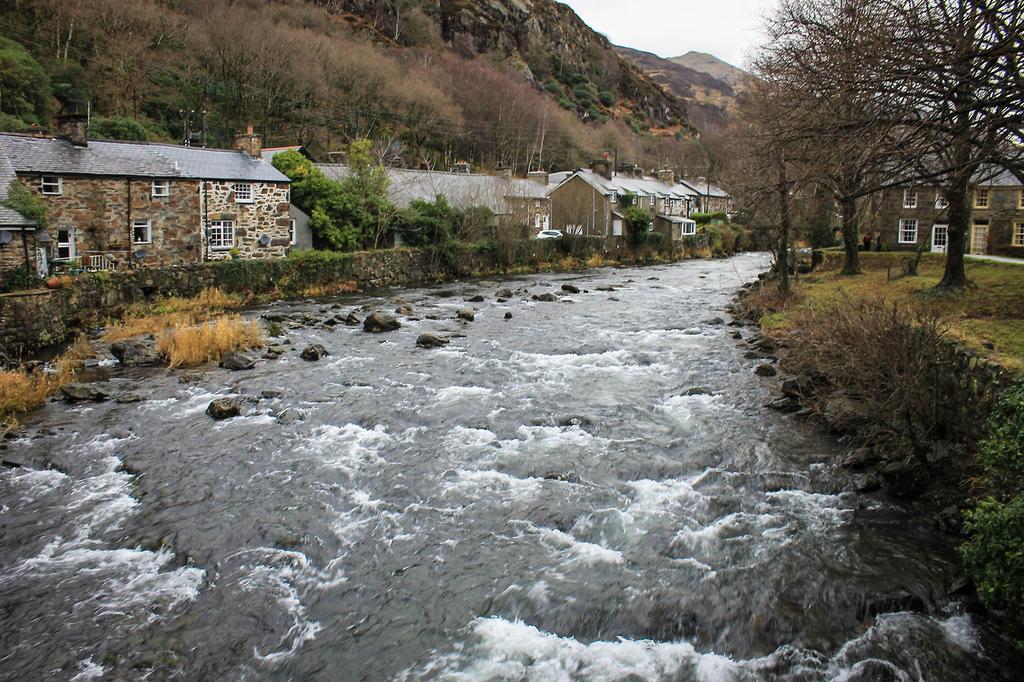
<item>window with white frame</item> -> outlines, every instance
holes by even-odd
[[[152,197],[169,197],[169,180],[154,180],[152,183]]]
[[[916,190],[910,189],[905,189],[903,197],[903,208],[908,209],[915,209],[918,205],[918,199]]]
[[[152,230],[151,221],[143,219],[134,219],[132,227],[132,240],[134,244],[148,244],[152,243]]]
[[[63,187],[62,178],[58,176],[41,176],[41,193],[45,195],[61,195],[63,191]]]
[[[235,183],[232,187],[234,194],[236,203],[253,203],[253,187],[251,183]]]
[[[1014,226],[1011,245],[1017,247],[1024,247],[1024,223],[1016,223]]]
[[[289,242],[291,245],[295,245],[297,240],[297,236],[296,223],[295,219],[289,219]]]
[[[209,225],[209,246],[211,250],[229,250],[235,246],[235,221],[225,220],[211,221]]]
[[[687,221],[682,223],[681,234],[685,236],[690,235],[696,235],[696,223],[692,221]]]
[[[899,225],[899,232],[898,239],[899,243],[916,243],[917,239],[918,221],[915,219],[901,219]]]
[[[942,210],[948,208],[948,201],[941,191],[937,191],[935,201],[935,208],[938,210]]]
[[[975,192],[975,199],[974,208],[989,208],[989,190],[986,188],[978,188]]]
[[[616,193],[612,193],[609,197],[609,203],[612,204],[616,204],[618,201],[618,196]]]

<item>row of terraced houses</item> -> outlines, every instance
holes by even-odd
[[[60,270],[110,270],[177,265],[231,258],[278,258],[292,249],[314,247],[308,216],[290,203],[289,179],[272,167],[273,154],[296,147],[262,149],[261,138],[250,129],[236,140],[235,149],[212,149],[155,143],[89,140],[87,117],[73,113],[59,117],[57,136],[0,133],[0,270],[24,266],[41,277]],[[592,167],[561,173],[531,173],[528,178],[474,174],[465,166],[446,172],[390,169],[391,199],[399,207],[445,195],[454,207],[487,206],[494,216],[494,229],[510,230],[522,238],[549,228],[588,236],[623,236],[622,198],[628,194],[651,213],[650,229],[660,231],[669,239],[680,240],[697,233],[692,211],[729,211],[730,199],[724,191],[703,181],[679,181],[669,172],[649,176],[634,168],[613,170],[607,161],[596,161]],[[18,211],[4,206],[14,181],[43,200],[47,209],[46,230]],[[337,164],[318,165],[330,178],[343,178],[348,168]]]

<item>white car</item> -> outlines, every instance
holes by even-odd
[[[554,239],[559,239],[563,236],[561,232],[557,230],[541,230],[534,238],[539,240]]]

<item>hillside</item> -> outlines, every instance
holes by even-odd
[[[0,127],[14,131],[35,124],[51,127],[57,110],[91,109],[95,134],[120,139],[184,140],[187,111],[191,133],[211,145],[226,145],[251,122],[271,145],[301,143],[319,157],[358,137],[378,140],[382,158],[397,165],[444,167],[460,159],[488,168],[564,168],[579,165],[605,150],[617,149],[624,160],[682,164],[693,146],[683,104],[619,55],[569,8],[552,0],[244,0],[133,0],[24,0],[0,4],[0,32],[14,43],[1,46],[0,85],[22,91],[0,98]]]
[[[696,51],[690,51],[683,55],[668,59],[673,63],[711,76],[730,85],[735,88],[739,85],[745,75],[744,71],[710,54]]]
[[[736,90],[742,79],[744,72],[708,54],[695,52],[671,59],[666,59],[651,53],[624,47],[615,47],[617,52],[641,69],[656,82],[683,101],[687,107],[690,123],[699,130],[706,132],[718,130],[724,126],[730,110],[735,104]]]

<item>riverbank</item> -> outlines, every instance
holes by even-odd
[[[1024,457],[1024,442],[1019,435],[1024,413],[1001,402],[1021,377],[1024,361],[1024,275],[1024,269],[1018,264],[974,261],[967,265],[972,287],[962,292],[937,294],[932,289],[941,276],[942,257],[926,256],[916,277],[896,277],[905,254],[862,254],[863,274],[849,278],[839,274],[837,260],[826,258],[822,269],[797,279],[791,293],[784,296],[770,276],[741,290],[731,310],[737,317],[756,324],[761,334],[748,340],[753,350],[769,356],[764,376],[780,376],[780,396],[768,406],[815,422],[838,436],[848,449],[837,463],[848,472],[851,489],[866,493],[879,490],[908,504],[919,515],[944,533],[949,547],[959,547],[986,605],[1005,615],[1006,631],[1018,636],[1022,629],[1019,617],[1021,566],[1018,549],[1024,536],[1022,527],[1019,463]],[[975,587],[966,581],[956,588],[972,595]]]

